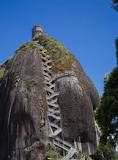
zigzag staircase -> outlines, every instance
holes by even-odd
[[[55,91],[55,80],[53,79],[51,69],[52,69],[52,65],[50,57],[45,49],[41,46],[39,46],[40,50],[41,58],[42,62],[42,66],[45,83],[46,96],[48,108],[48,116],[49,134],[49,138],[52,144],[55,145],[56,148],[59,148],[63,150],[66,155],[63,158],[63,160],[76,160],[77,158],[77,150],[75,146],[74,147],[74,143],[72,144],[68,142],[67,142],[63,139],[63,135],[61,123],[61,118],[60,107],[57,101],[59,93]]]

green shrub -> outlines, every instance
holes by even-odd
[[[101,142],[102,144],[106,144],[109,141],[114,147],[118,141],[118,108],[118,67],[117,67],[113,69],[113,70],[110,74],[110,76],[106,82],[105,81],[104,93],[101,100],[101,104],[97,112],[96,117],[97,120],[100,127],[102,131]]]
[[[116,160],[115,155],[114,147],[113,149],[111,146],[111,145],[106,144],[108,145],[100,145],[97,150],[96,154],[93,156],[93,160]]]
[[[58,160],[56,159],[61,160],[62,159],[62,155],[60,154],[58,150],[56,150],[56,148],[50,145],[47,145],[45,149],[45,160],[51,159],[52,160]]]

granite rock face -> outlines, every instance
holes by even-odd
[[[96,137],[94,121],[94,110],[99,104],[99,97],[97,92],[94,86],[90,80],[86,75],[83,70],[79,62],[68,52],[61,47],[57,46],[57,42],[51,38],[51,45],[49,40],[48,42],[45,36],[44,37],[40,36],[37,42],[29,42],[23,45],[18,49],[16,54],[12,58],[1,66],[5,68],[5,72],[3,76],[0,80],[0,160],[40,160],[44,159],[44,144],[46,144],[48,140],[47,112],[47,106],[45,89],[41,63],[40,52],[38,48],[39,44],[43,46],[48,52],[51,58],[53,65],[53,75],[55,76],[70,71],[74,72],[75,77],[63,77],[56,80],[56,88],[59,92],[58,102],[61,108],[62,120],[63,135],[66,140],[70,142],[77,141],[82,143],[82,151],[88,153],[88,150],[86,144],[89,143],[90,151],[92,155],[95,151],[96,147]],[[54,50],[52,46],[56,46]]]
[[[59,91],[59,97],[58,102],[60,106],[61,110],[62,118],[63,134],[63,138],[68,141],[71,142],[75,141],[80,142],[81,142],[82,147],[82,151],[90,155],[90,154],[94,154],[96,149],[96,135],[95,126],[94,111],[99,105],[99,98],[98,93],[92,82],[89,78],[85,73],[81,65],[71,53],[63,47],[63,51],[61,44],[57,44],[57,41],[50,37],[47,38],[46,35],[43,35],[39,37],[39,41],[38,43],[44,46],[49,52],[51,57],[52,57],[53,67],[53,74],[58,76],[63,74],[67,72],[72,72],[74,73],[74,77],[69,76],[67,77],[59,76],[62,78],[58,78],[56,82],[57,88],[58,93]],[[50,49],[54,47],[51,45],[55,43],[56,49]]]
[[[42,142],[46,140],[46,136],[45,132],[46,126],[46,103],[42,72],[41,67],[40,56],[39,51],[33,50],[30,48],[25,51],[18,52],[6,66],[6,72],[3,78],[0,83],[0,160],[5,160],[9,159],[14,160],[42,160],[44,156],[44,146]]]
[[[63,131],[63,135],[65,140],[71,142],[75,141],[79,143],[80,141],[82,146],[82,151],[87,153],[88,154],[92,154],[95,152],[96,146],[96,137],[94,121],[94,117],[93,108],[91,100],[87,95],[85,91],[84,91],[79,83],[78,79],[74,77],[68,77],[66,78],[61,78],[61,79],[57,81],[58,90],[60,93],[58,101],[61,108],[62,120]],[[88,153],[88,145],[89,143],[89,147],[90,153]]]

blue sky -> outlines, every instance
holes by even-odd
[[[111,6],[111,0],[50,0],[0,0],[0,64],[12,55],[17,47],[26,41],[31,39],[31,29],[34,24],[41,24],[43,27],[45,32],[59,40],[75,55],[82,65],[85,71],[89,76],[92,80],[100,93],[102,93],[103,89],[103,78],[105,73],[111,71],[115,64],[115,52],[114,41],[118,34],[118,12],[114,11]]]

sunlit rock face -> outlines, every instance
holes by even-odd
[[[40,35],[35,44],[33,40],[21,46],[17,51],[13,58],[9,60],[3,66],[5,70],[4,76],[0,80],[0,160],[43,160],[45,155],[44,150],[44,145],[47,143],[48,139],[47,112],[48,108],[47,107],[46,95],[45,91],[44,78],[42,71],[41,59],[40,54],[40,50],[38,47],[39,44],[43,46],[48,52],[51,58],[52,62],[52,79],[56,76],[58,76],[67,72],[71,72],[75,75],[71,76],[62,77],[55,80],[56,88],[55,88],[59,93],[58,102],[60,106],[61,110],[63,137],[66,141],[71,142],[77,141],[80,146],[81,143],[82,153],[93,154],[96,149],[96,136],[94,122],[94,110],[99,104],[99,97],[97,92],[94,86],[90,80],[86,75],[83,70],[80,64],[73,55],[64,48],[60,43],[49,37],[45,35]]]

